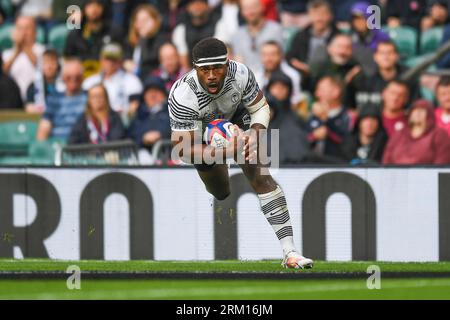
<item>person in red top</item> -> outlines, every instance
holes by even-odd
[[[450,139],[445,130],[436,126],[434,114],[434,109],[431,103],[426,100],[421,99],[416,101],[413,105],[409,113],[408,122],[408,126],[393,134],[388,143],[383,156],[383,164],[403,164],[407,165],[428,164],[450,164]]]
[[[391,137],[394,133],[403,129],[407,124],[407,118],[405,112],[405,106],[408,101],[409,97],[409,89],[408,85],[404,82],[397,80],[391,80],[387,85],[382,94],[383,101],[382,120],[383,126],[389,137]]]
[[[443,76],[439,81],[436,90],[436,96],[439,103],[439,107],[435,111],[436,126],[445,129],[447,133],[450,137],[450,76]]]

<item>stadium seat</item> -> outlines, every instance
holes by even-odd
[[[433,103],[435,103],[435,95],[432,90],[429,89],[425,87],[421,86],[420,91],[422,99],[423,98]]]
[[[0,123],[0,155],[28,155],[28,148],[30,143],[35,140],[36,133],[37,129],[37,123],[30,121],[14,121],[8,122]]]
[[[5,23],[4,25],[0,26],[0,49],[3,51],[7,49],[9,49],[13,47],[12,33],[13,33],[14,25],[11,23]],[[37,29],[36,40],[38,43],[44,44],[45,42],[45,32],[43,28],[42,27],[38,27]]]
[[[14,27],[11,23],[5,23],[4,25],[0,26],[0,50],[4,51],[3,50],[11,48],[13,44],[11,37],[12,31]]]
[[[283,35],[282,35],[284,47],[284,52],[290,51],[289,50],[291,45],[294,37],[299,30],[297,27],[285,27],[287,28],[283,28]]]
[[[33,141],[29,146],[28,154],[31,164],[38,165],[56,165],[56,154],[58,149],[62,149],[64,143],[58,139],[53,139],[51,138],[46,141]]]
[[[402,59],[413,57],[416,55],[417,47],[417,40],[418,38],[416,30],[411,27],[405,26],[402,26],[394,28],[385,27],[384,31],[388,33],[390,38],[396,45],[399,51],[400,55]]]
[[[405,61],[405,66],[409,67],[407,68],[412,68],[418,65],[419,64],[428,57],[431,55],[429,54],[423,54],[425,55],[421,55],[413,57],[410,58]],[[430,72],[436,70],[436,66],[434,64],[430,66],[424,71]]]
[[[444,31],[443,27],[437,27],[430,29],[422,33],[420,43],[420,52],[421,54],[425,54],[433,52],[437,49],[438,49],[441,43],[443,36]]]
[[[49,31],[48,40],[50,46],[55,49],[61,54],[62,54],[65,46],[67,36],[69,31],[66,25],[58,25],[54,27]]]

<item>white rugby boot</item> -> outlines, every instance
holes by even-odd
[[[309,269],[313,267],[314,261],[301,255],[296,251],[289,251],[285,256],[281,264],[282,266],[286,268],[299,269]]]

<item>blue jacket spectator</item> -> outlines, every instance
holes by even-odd
[[[55,93],[47,97],[47,107],[39,124],[37,135],[37,140],[42,141],[51,137],[66,140],[69,135],[73,126],[83,112],[87,101],[87,95],[82,91],[81,86],[83,79],[83,69],[81,61],[76,59],[65,61],[64,69],[62,75],[63,81],[66,87],[66,91],[62,93]]]
[[[129,128],[128,135],[138,146],[151,150],[154,144],[161,139],[165,139],[169,138],[171,133],[170,126],[169,117],[167,109],[167,94],[164,83],[161,79],[154,77],[149,77],[145,82],[145,87],[143,95],[143,100],[138,109],[136,116],[131,123]]]
[[[450,53],[448,53],[440,60],[436,63],[437,68],[440,69],[445,69],[450,68]],[[444,30],[444,34],[441,42],[441,46],[445,43],[449,41],[450,41],[450,24],[446,26]]]

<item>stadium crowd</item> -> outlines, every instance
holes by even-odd
[[[415,77],[405,77],[409,70],[450,40],[450,0],[384,0],[367,2],[350,0],[146,0],[1,0],[0,5],[0,113],[15,109],[40,116],[35,140],[59,139],[68,144],[98,144],[130,138],[141,148],[150,152],[157,141],[171,138],[167,105],[168,93],[173,83],[192,67],[190,53],[196,43],[206,37],[215,37],[227,43],[230,58],[245,63],[253,72],[271,107],[271,129],[280,129],[280,159],[283,164],[310,163],[395,164],[450,164],[450,72],[450,53]],[[80,29],[69,30],[66,24],[81,19]],[[76,9],[70,17],[66,11],[71,4],[81,7],[81,17]],[[381,9],[379,18],[371,9],[369,5],[376,5]]]

